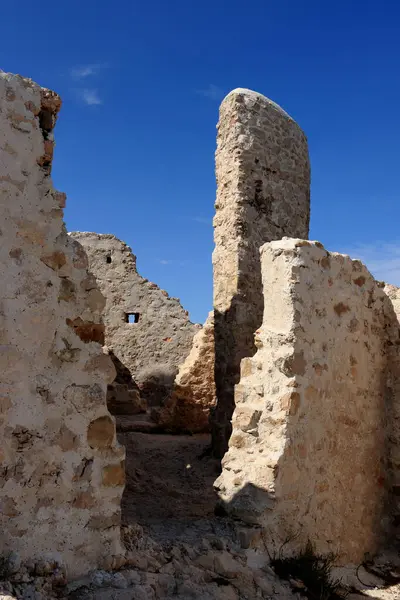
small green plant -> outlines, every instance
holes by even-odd
[[[341,580],[334,579],[331,574],[332,570],[337,558],[334,552],[324,556],[317,555],[312,543],[309,540],[304,549],[297,555],[284,557],[281,551],[276,555],[270,557],[271,565],[278,576],[287,580],[295,580],[305,585],[300,591],[311,600],[342,600],[346,598],[348,593],[343,586]]]

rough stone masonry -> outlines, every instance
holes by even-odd
[[[104,310],[105,342],[115,362],[118,373],[122,370],[132,376],[140,389],[141,396],[148,402],[149,406],[159,406],[171,393],[179,364],[183,362],[191,350],[193,339],[200,326],[190,322],[188,315],[177,298],[173,298],[155,284],[140,276],[136,267],[136,258],[129,247],[113,235],[81,232],[74,232],[70,234],[83,245],[89,257],[90,270],[95,276],[100,288],[106,299],[106,305]],[[122,385],[117,382],[114,386],[115,406],[119,403],[118,397],[125,398],[125,392]]]
[[[392,521],[393,542],[400,548],[400,288],[387,283],[383,288],[390,301],[386,304],[386,333],[388,337],[387,348],[389,368],[385,391],[389,417],[387,427],[389,460],[388,461],[388,472],[391,482],[391,500],[390,505]]]
[[[225,98],[220,107],[216,159],[217,194],[214,227],[215,250],[213,254],[215,331],[215,371],[217,402],[212,418],[213,447],[215,455],[222,457],[226,450],[231,430],[230,422],[234,406],[234,386],[239,380],[240,362],[242,358],[253,355],[255,351],[253,333],[262,322],[263,303],[259,251],[261,244],[287,236],[308,238],[310,207],[310,170],[306,137],[293,119],[276,104],[260,94],[246,89],[235,89]]]
[[[214,335],[214,311],[210,312],[204,325],[194,336],[192,348],[187,358],[180,366],[175,382],[173,392],[163,408],[155,416],[157,422],[165,429],[175,431],[184,431],[193,433],[209,431],[209,423],[210,411],[215,405],[215,385],[214,372],[215,358]]]
[[[319,553],[335,551],[342,563],[362,561],[366,552],[374,553],[388,532],[398,481],[394,463],[399,436],[398,408],[400,404],[398,359],[399,324],[391,301],[360,261],[337,253],[329,253],[317,242],[284,238],[264,245],[261,254],[265,309],[262,327],[256,332],[255,341],[258,350],[254,357],[243,359],[241,367],[241,379],[235,390],[236,405],[229,450],[223,460],[223,471],[216,483],[227,510],[237,517],[262,526],[278,546],[289,539],[289,548],[300,548],[311,539]],[[396,348],[397,372],[393,370],[392,346]]]
[[[63,221],[65,195],[53,189],[50,174],[54,143],[53,130],[61,103],[59,96],[26,79],[1,72],[0,77],[0,269],[2,283],[0,292],[0,555],[10,550],[19,552],[21,559],[54,558],[65,563],[70,577],[84,573],[122,553],[120,538],[120,503],[124,485],[124,449],[116,442],[115,425],[106,408],[106,385],[115,377],[115,369],[109,357],[102,353],[103,329],[99,316],[105,302],[87,268],[87,258],[82,246],[67,235]]]

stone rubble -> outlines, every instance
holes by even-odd
[[[62,566],[50,563],[19,565],[19,570],[8,576],[8,581],[2,581],[0,571],[0,600],[6,600],[1,594],[9,594],[11,598],[26,600],[52,600],[57,598],[75,600],[172,600],[252,600],[272,598],[279,600],[300,600],[300,596],[292,590],[289,584],[278,579],[269,565],[266,556],[252,548],[242,549],[238,543],[228,539],[210,535],[192,545],[182,542],[159,544],[143,533],[142,527],[130,526],[123,529],[123,539],[128,551],[126,564],[120,571],[94,570],[84,577],[67,583]]]
[[[123,539],[128,550],[128,563],[117,571],[99,569],[91,571],[84,577],[67,582],[63,565],[48,561],[33,562],[22,564],[17,553],[12,553],[7,560],[0,562],[0,600],[265,600],[300,600],[306,596],[307,589],[300,579],[280,580],[270,566],[268,553],[259,549],[259,530],[238,526],[236,539],[209,534],[199,539],[194,545],[179,541],[161,544],[156,542],[137,525],[123,528]],[[331,576],[343,582],[343,592],[347,591],[349,600],[361,600],[366,597],[384,600],[397,600],[400,596],[400,557],[383,553],[365,567],[335,569]]]

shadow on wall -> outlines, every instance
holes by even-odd
[[[140,383],[136,383],[131,372],[125,364],[115,355],[113,351],[109,351],[109,355],[116,369],[117,374],[113,383],[108,386],[108,392],[107,401],[110,412],[115,415],[123,415],[136,414],[142,412],[149,408],[156,408],[163,407],[170,397],[173,390],[175,379],[178,369],[167,365],[157,365],[152,368],[150,367],[141,373],[141,379]],[[125,396],[128,392],[130,396],[130,400]]]
[[[113,383],[108,385],[107,390],[107,407],[111,414],[115,416],[122,415],[134,415],[146,412],[147,406],[145,400],[141,397],[139,388],[134,380],[130,371],[111,350],[109,354],[115,367],[117,374]]]
[[[214,367],[217,400],[216,405],[210,412],[210,424],[212,436],[212,449],[213,455],[221,460],[228,449],[229,440],[232,433],[232,425],[231,421],[235,406],[234,395],[234,387],[240,380],[239,369],[231,369],[235,352],[233,327],[235,322],[234,304],[229,310],[224,313],[214,310],[215,346],[215,369]],[[220,360],[223,355],[224,361]]]
[[[261,264],[256,272],[252,273],[253,306],[249,306],[239,295],[233,297],[230,308],[224,312],[214,311],[215,331],[215,378],[217,403],[210,416],[213,455],[221,460],[228,449],[229,441],[232,431],[232,416],[235,408],[234,391],[235,386],[240,380],[240,365],[243,358],[252,357],[257,349],[254,343],[254,335],[256,331],[262,324],[264,304],[263,297],[261,275]],[[244,274],[239,277],[238,287],[245,289],[250,284]]]
[[[229,501],[218,499],[214,513],[218,516],[234,515],[238,519],[250,525],[258,526],[262,525],[264,516],[266,511],[272,511],[275,503],[275,497],[267,490],[250,483],[246,483],[242,488],[235,493]],[[217,486],[215,491],[219,492]]]
[[[292,505],[292,519],[288,522],[281,518],[276,518],[275,511],[279,510],[277,497],[267,490],[250,483],[246,483],[243,488],[237,491],[229,501],[218,500],[214,512],[217,517],[232,517],[237,521],[259,530],[259,541],[257,545],[266,547],[271,556],[279,554],[284,547],[286,556],[292,556],[301,552],[310,540],[319,555],[336,554],[338,565],[354,564],[362,562],[364,556],[374,556],[378,551],[388,547],[387,539],[382,537],[379,520],[375,522],[375,532],[370,538],[370,548],[360,555],[360,561],[349,560],[346,556],[341,560],[341,549],[343,540],[338,539],[330,540],[323,539],[322,536],[309,531],[306,523],[301,519]],[[341,522],[341,527],[346,542],[350,541],[352,526],[351,519]],[[332,498],[333,503],[336,498]]]
[[[385,304],[386,330],[388,339],[387,345],[388,372],[383,383],[385,392],[386,415],[387,419],[386,423],[388,431],[386,439],[386,454],[388,458],[387,471],[389,475],[390,494],[389,499],[389,511],[393,536],[391,542],[395,544],[400,551],[400,336],[399,315],[395,311],[390,296],[390,291],[385,290],[389,297]]]
[[[149,367],[145,370],[141,372],[141,382],[139,383],[139,387],[141,395],[146,401],[149,407],[163,407],[172,393],[174,385],[175,378],[179,369],[166,364],[164,365],[160,364],[153,367]]]
[[[133,382],[133,377],[131,372],[120,360],[114,353],[113,351],[109,351],[109,355],[116,369],[116,377],[113,383],[129,384]]]

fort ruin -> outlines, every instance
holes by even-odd
[[[216,160],[217,195],[214,222],[215,249],[213,254],[215,333],[215,375],[217,394],[217,404],[212,418],[213,450],[220,459],[226,451],[231,431],[231,419],[234,407],[234,385],[239,382],[240,360],[255,353],[253,337],[255,330],[262,324],[263,302],[259,249],[263,243],[287,236],[308,238],[310,210],[310,171],[307,142],[304,134],[292,118],[276,104],[260,94],[244,89],[231,91],[221,104],[218,129]]]
[[[79,232],[72,232],[71,236],[82,244],[88,255],[89,267],[106,299],[103,316],[105,327],[105,344],[114,362],[117,372],[117,381],[109,387],[109,395],[117,413],[128,414],[126,395],[130,393],[133,413],[152,413],[160,411],[172,392],[179,365],[185,360],[191,348],[194,337],[200,326],[191,323],[187,313],[176,298],[172,298],[155,284],[140,276],[136,267],[136,258],[129,247],[113,235]],[[132,387],[132,382],[136,383],[140,394],[127,388]],[[117,408],[122,404],[124,408]]]
[[[3,284],[0,294],[1,375],[0,386],[0,504],[1,510],[0,567],[12,555],[14,564],[6,591],[28,599],[29,585],[55,565],[63,566],[64,583],[93,572],[57,597],[114,599],[197,598],[204,600],[278,598],[293,600],[298,594],[279,582],[268,564],[268,546],[288,540],[287,550],[295,554],[310,538],[319,553],[336,552],[339,564],[357,563],[366,554],[400,543],[400,324],[400,293],[397,287],[378,283],[358,260],[325,250],[321,243],[308,241],[310,172],[306,137],[297,125],[281,108],[259,94],[241,88],[230,93],[221,105],[216,162],[217,184],[214,265],[214,308],[203,327],[192,324],[179,302],[139,275],[131,248],[111,234],[67,233],[62,219],[66,195],[53,190],[50,175],[54,144],[53,131],[61,101],[57,95],[22,77],[0,73],[0,239],[0,266]],[[121,426],[117,440],[115,423],[106,406],[106,393],[109,408],[122,423],[152,422],[158,434]],[[208,434],[210,408],[212,437]]]

